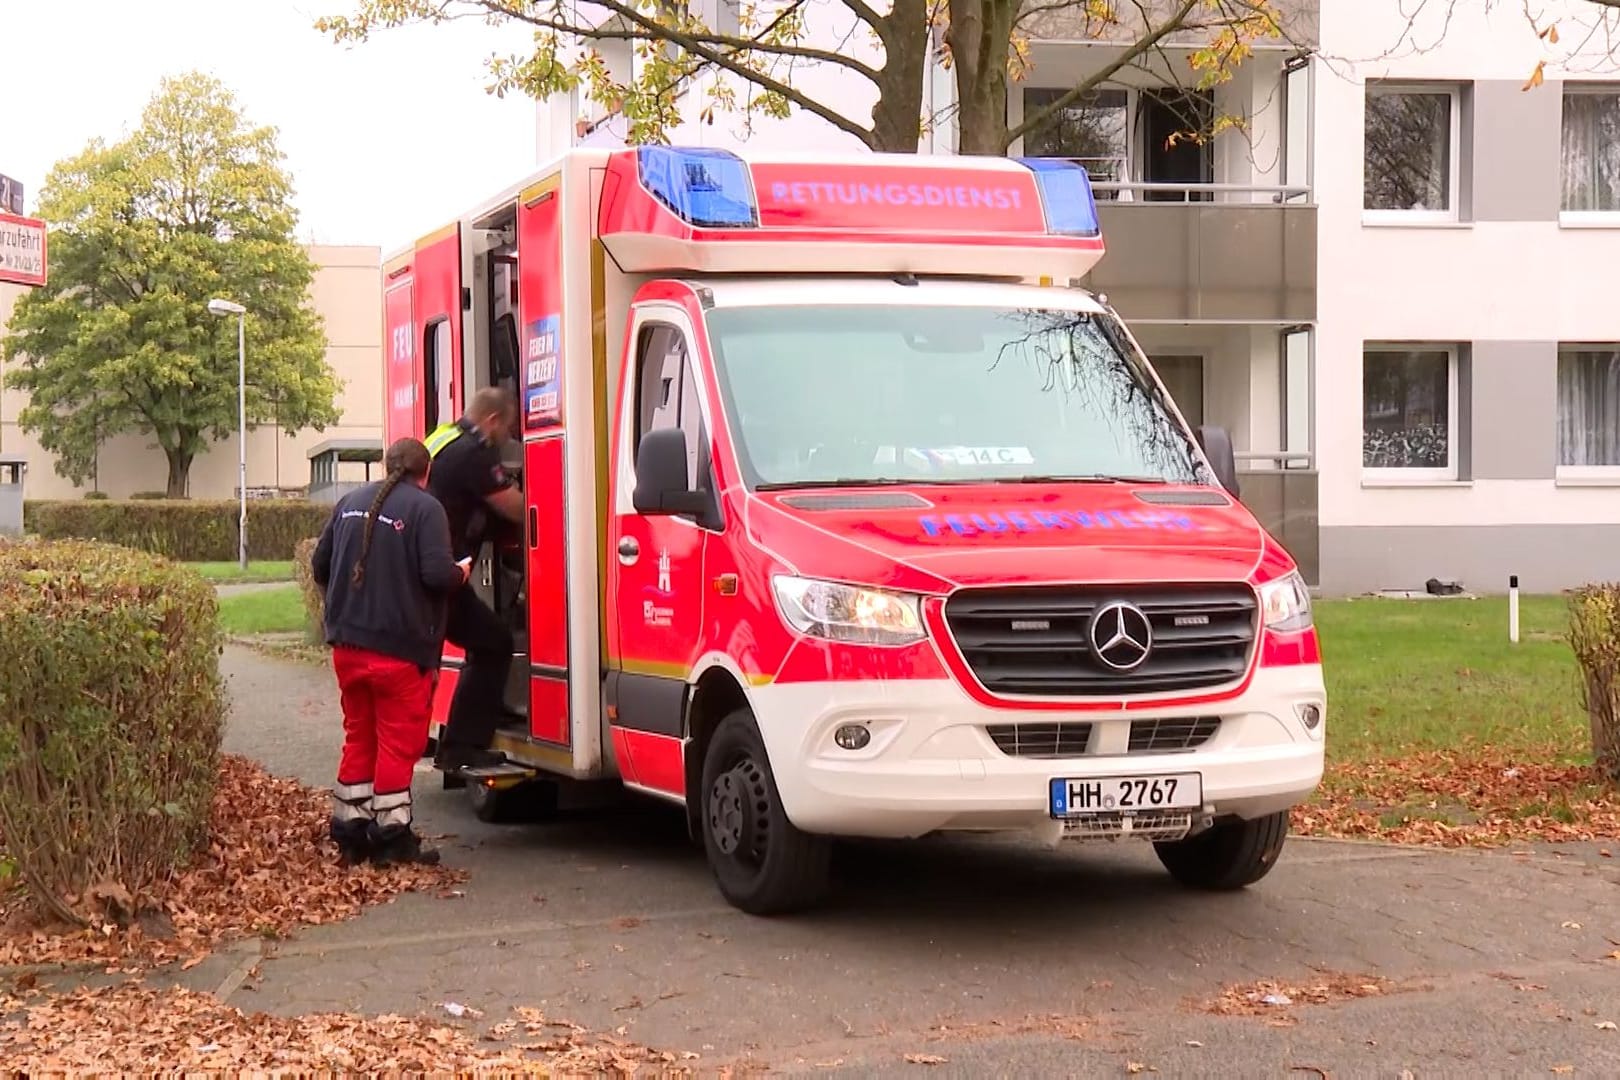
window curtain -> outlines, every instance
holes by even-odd
[[[1571,351],[1560,355],[1558,374],[1559,464],[1567,466],[1620,466],[1620,351]]]
[[[1620,211],[1620,95],[1574,91],[1565,94],[1563,102],[1562,140],[1562,207],[1569,211]]]

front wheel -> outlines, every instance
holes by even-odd
[[[1176,881],[1190,888],[1211,891],[1230,891],[1244,888],[1257,882],[1270,872],[1282,850],[1289,829],[1289,812],[1283,811],[1256,819],[1223,822],[1198,835],[1181,841],[1155,843],[1155,850],[1161,862]]]
[[[786,817],[757,722],[750,711],[742,708],[721,721],[707,747],[702,768],[702,831],[706,854],[722,895],[736,908],[755,915],[780,914],[812,906],[824,896],[829,881],[830,847],[829,839],[800,832]]]

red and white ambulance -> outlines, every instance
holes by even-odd
[[[472,583],[512,624],[518,644],[508,702],[528,723],[496,737],[509,765],[477,774],[470,787],[486,819],[522,803],[545,808],[570,781],[607,781],[682,805],[727,900],[750,913],[781,912],[813,903],[825,888],[831,837],[917,837],[942,830],[1024,830],[1047,840],[1145,838],[1175,878],[1194,888],[1242,888],[1267,873],[1285,841],[1289,809],[1312,793],[1322,773],[1326,699],[1309,595],[1292,559],[1237,501],[1231,444],[1219,429],[1190,430],[1127,330],[1104,301],[1074,286],[1105,253],[1086,172],[1062,161],[872,155],[843,158],[742,157],[716,149],[576,150],[384,264],[389,439],[424,435],[482,385],[508,384],[521,402],[523,437],[508,448],[528,503],[526,536],[510,551],[484,550]],[[460,659],[447,647],[435,710],[442,719]]]

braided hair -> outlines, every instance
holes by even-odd
[[[388,497],[399,484],[407,479],[419,482],[428,472],[432,457],[423,443],[413,438],[402,438],[393,443],[386,452],[384,462],[388,473],[380,486],[365,519],[360,553],[351,574],[351,583],[356,589],[364,585],[365,566],[371,548],[375,523]]]

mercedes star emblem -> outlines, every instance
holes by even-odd
[[[1115,601],[1104,605],[1096,612],[1089,629],[1089,639],[1095,654],[1108,667],[1121,672],[1133,670],[1145,662],[1150,653],[1152,645],[1152,625],[1146,614],[1135,605],[1122,601]]]

